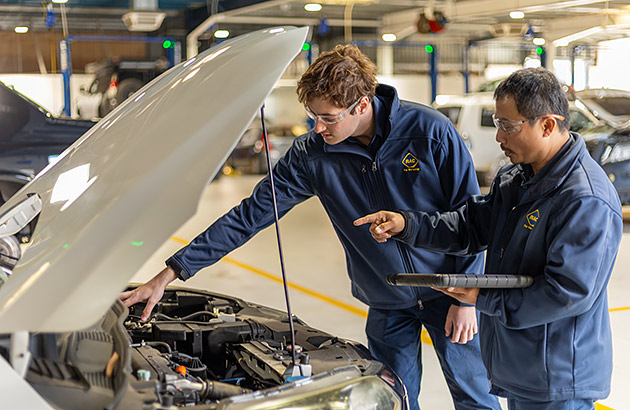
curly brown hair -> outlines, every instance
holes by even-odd
[[[376,65],[354,45],[338,45],[332,50],[321,54],[312,64],[302,76],[297,85],[298,100],[305,105],[314,98],[320,98],[328,101],[340,108],[345,108],[350,106],[362,96],[367,96],[371,103],[378,83],[376,77],[377,69]]]

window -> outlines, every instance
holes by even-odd
[[[480,125],[483,127],[490,127],[494,128],[494,124],[492,119],[492,115],[493,115],[495,111],[494,107],[490,108],[491,107],[485,107],[482,109],[481,116],[481,121]]]
[[[437,108],[437,110],[449,118],[453,124],[457,125],[457,124],[461,110],[461,106],[449,106],[445,107],[441,107]]]
[[[570,110],[570,131],[578,132],[583,129],[593,124],[584,114],[577,110]]]

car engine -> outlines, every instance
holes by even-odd
[[[284,312],[246,302],[236,298],[188,289],[168,288],[147,322],[139,320],[144,304],[133,305],[128,311],[118,300],[97,325],[83,331],[64,334],[39,334],[31,336],[32,359],[26,379],[53,406],[64,409],[108,408],[127,409],[169,409],[186,406],[201,409],[220,409],[220,400],[286,386],[288,382],[311,376],[331,374],[350,367],[360,376],[377,375],[393,386],[398,383],[396,377],[383,378],[382,373],[388,371],[384,365],[372,359],[367,349],[361,344],[341,339],[310,327],[294,317],[296,336],[295,350],[296,362],[293,366],[288,317]]]

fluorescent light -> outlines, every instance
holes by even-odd
[[[538,46],[546,45],[545,44],[546,42],[544,38],[534,38],[533,41],[534,44]]]
[[[437,105],[441,105],[445,104],[449,102],[450,98],[448,95],[437,95],[435,101],[435,102]]]
[[[322,9],[322,5],[318,3],[308,3],[304,5],[304,9],[307,11],[312,12],[316,12],[321,10]]]
[[[214,34],[215,37],[220,39],[227,38],[229,35],[230,34],[228,30],[216,30]]]
[[[391,42],[396,41],[397,38],[395,34],[391,33],[384,33],[382,36],[383,41],[387,42]]]
[[[509,14],[510,18],[515,19],[523,19],[525,15],[523,11],[511,11]]]
[[[67,3],[68,0],[52,0],[52,3],[56,3],[60,4],[63,3]]]
[[[567,46],[571,42],[593,35],[602,31],[604,28],[600,26],[596,26],[586,30],[569,35],[558,39],[553,41],[553,45],[556,47]]]
[[[26,33],[28,32],[29,28],[25,26],[19,26],[15,27],[14,31],[21,34]]]

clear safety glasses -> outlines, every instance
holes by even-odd
[[[493,113],[492,120],[495,127],[500,130],[507,134],[510,134],[518,132],[521,130],[521,125],[527,122],[532,122],[542,118],[553,118],[560,121],[564,120],[566,118],[564,116],[553,114],[549,114],[527,119],[523,120],[511,120],[500,118],[502,119],[497,119]]]
[[[309,118],[315,121],[321,121],[329,125],[333,125],[345,119],[348,114],[356,107],[363,97],[360,97],[356,102],[352,104],[349,108],[337,115],[318,115],[313,113],[308,106],[305,105],[305,110]]]

